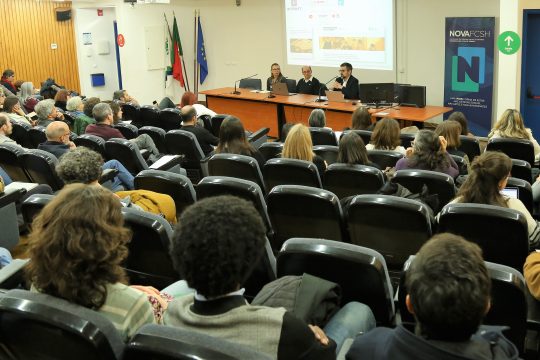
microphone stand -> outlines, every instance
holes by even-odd
[[[324,86],[325,88],[327,84],[328,84],[333,80],[337,79],[339,77],[332,77],[331,79],[324,84],[320,84],[319,90],[318,93],[319,96],[318,97],[315,101],[316,102],[321,102],[328,101],[321,98],[321,92]]]
[[[243,78],[235,81],[234,89],[235,90],[231,93],[235,95],[239,95],[242,93],[239,91],[237,91],[237,83],[238,83],[243,80],[252,78],[258,75],[259,74],[255,74],[248,77]]]

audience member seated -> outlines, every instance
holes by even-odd
[[[302,70],[303,78],[299,80],[296,86],[296,93],[318,95],[321,90],[321,85],[318,79],[312,76],[312,71],[311,66],[302,66]]]
[[[27,266],[27,278],[32,284],[32,290],[52,295],[94,310],[109,319],[127,341],[142,325],[155,322],[152,307],[145,293],[127,286],[127,277],[121,265],[127,256],[128,250],[126,245],[130,238],[130,231],[123,227],[123,219],[120,202],[111,192],[98,186],[79,184],[72,184],[65,187],[40,213],[34,220],[29,238],[29,253],[32,260]]]
[[[4,92],[2,88],[0,88],[0,112],[3,112],[4,110],[4,104],[6,97]]]
[[[464,158],[468,168],[470,163],[467,154],[458,149],[461,144],[460,138],[461,132],[461,126],[459,122],[452,120],[447,120],[438,125],[435,131],[435,135],[442,136],[446,139],[447,143],[446,151],[450,154],[459,156]]]
[[[377,122],[375,126],[374,130],[372,134],[370,144],[365,145],[367,150],[387,150],[396,151],[405,154],[406,152],[405,148],[401,145],[400,134],[400,130],[399,123],[395,119],[389,118],[384,118]]]
[[[282,158],[287,158],[303,160],[313,162],[317,167],[321,180],[324,175],[327,165],[324,160],[313,152],[313,146],[311,136],[308,127],[302,124],[295,124],[290,130],[285,140],[282,154]]]
[[[25,82],[21,84],[21,89],[19,98],[25,109],[29,112],[33,112],[36,104],[40,101],[36,96],[36,90],[34,87],[32,82]]]
[[[185,130],[194,134],[204,154],[207,155],[213,152],[214,150],[213,146],[217,146],[219,142],[219,139],[213,135],[206,129],[202,127],[196,126],[197,120],[197,113],[194,107],[190,105],[186,105],[181,109],[182,119],[183,120],[181,130]]]
[[[47,127],[45,131],[47,141],[38,145],[38,149],[46,151],[55,155],[58,159],[63,155],[70,150],[75,149],[76,145],[69,139],[70,133],[69,128],[67,124],[61,121],[52,121]]]
[[[506,187],[508,179],[511,175],[512,163],[511,159],[505,154],[501,152],[485,152],[479,156],[472,162],[469,174],[465,181],[461,186],[455,198],[451,203],[474,203],[501,206],[519,211],[524,215],[527,221],[529,237],[530,249],[537,248],[540,243],[540,228],[520,199],[510,198],[499,192]]]
[[[54,103],[55,107],[62,109],[64,111],[66,111],[66,108],[67,102],[70,98],[70,93],[68,90],[64,89],[59,89],[54,98]]]
[[[447,120],[457,121],[461,126],[461,135],[472,137],[474,136],[473,134],[469,132],[468,127],[468,122],[466,117],[462,112],[458,111],[453,111],[450,115]]]
[[[357,337],[346,356],[348,360],[364,359],[368,360],[387,359],[412,360],[505,359],[519,359],[517,347],[502,335],[503,327],[485,327],[481,325],[483,318],[490,308],[491,281],[482,257],[482,251],[477,245],[453,234],[444,233],[435,236],[422,246],[407,273],[406,282],[407,289],[406,306],[416,319],[416,329],[413,333],[400,324],[394,329],[379,327],[363,335]]]
[[[538,250],[529,254],[526,260],[523,273],[529,290],[533,297],[540,301],[540,253]]]
[[[129,93],[125,90],[118,90],[113,93],[113,100],[117,100],[121,103],[130,103],[139,106],[139,102],[134,98],[128,94]]]
[[[344,135],[340,140],[338,154],[337,163],[344,163],[350,165],[366,165],[374,167],[380,170],[380,166],[370,161],[369,160],[365,144],[360,136],[353,132],[351,132]]]
[[[345,305],[329,322],[323,330],[316,326],[306,324],[283,308],[250,305],[243,296],[243,283],[248,277],[264,252],[265,227],[254,206],[246,200],[230,196],[220,196],[203,199],[186,209],[181,216],[173,237],[170,253],[175,267],[181,276],[196,293],[174,299],[169,305],[164,318],[164,324],[201,332],[249,347],[269,355],[274,359],[335,359],[335,353],[344,340],[374,327],[375,320],[368,306],[354,302]]]
[[[531,129],[525,127],[521,113],[517,110],[513,109],[507,109],[496,123],[491,131],[488,135],[488,138],[509,138],[522,139],[531,141],[534,147],[535,161],[538,162],[540,158],[540,146],[533,136]]]
[[[11,92],[12,93],[7,95],[16,95],[17,93],[17,89],[14,84],[15,82],[15,73],[12,69],[7,69],[3,71],[2,76],[0,80],[0,85],[4,86],[7,90]]]
[[[418,169],[434,171],[445,173],[455,178],[459,173],[459,167],[446,151],[446,140],[441,136],[436,136],[433,131],[425,130],[420,130],[415,136],[414,142],[412,143],[412,147],[407,149],[405,157],[399,160],[396,164],[396,170],[407,169]]]
[[[90,118],[93,118],[93,113],[92,113],[94,106],[101,102],[100,98],[96,97],[89,97],[91,98],[87,98],[84,100],[84,104],[83,111],[86,116]]]
[[[86,127],[85,133],[95,135],[101,137],[105,140],[108,140],[112,138],[125,138],[119,130],[112,127],[113,121],[113,113],[111,107],[105,103],[98,103],[92,110],[93,117],[97,124],[91,124]],[[153,162],[157,160],[159,156],[159,152],[152,139],[148,134],[141,134],[136,138],[129,140],[132,142],[140,149],[147,149],[151,154],[149,159]]]
[[[181,109],[188,105],[192,106],[196,110],[197,118],[204,115],[209,115],[207,116],[213,117],[217,115],[215,112],[209,109],[205,106],[201,104],[197,103],[197,98],[196,96],[193,92],[187,91],[182,95],[181,99],[180,106],[179,106]]]
[[[58,111],[54,104],[54,100],[50,99],[46,99],[39,102],[35,107],[35,111],[37,115],[38,119],[36,125],[46,127],[54,121],[58,120],[63,121],[64,117],[62,113]]]
[[[5,144],[3,143],[20,146],[17,142],[9,137],[12,133],[13,127],[11,122],[7,115],[4,113],[0,113],[0,144]]]
[[[241,122],[237,117],[231,116],[227,116],[223,121],[220,128],[219,137],[219,142],[215,151],[215,153],[229,153],[249,156],[256,159],[261,170],[262,171],[265,161],[261,153],[253,147],[248,141],[246,137],[244,128]]]
[[[23,122],[29,125],[35,125],[35,122],[28,118],[22,109],[20,103],[18,96],[9,96],[5,98],[3,106],[4,111],[9,117],[13,121],[19,123]]]
[[[117,103],[113,101],[103,101],[106,103],[110,106],[113,113],[113,124],[115,125],[121,123],[122,123],[123,114],[122,107]]]
[[[70,98],[67,102],[66,108],[70,113],[73,117],[74,123],[72,124],[73,128],[73,132],[79,135],[84,134],[87,126],[91,124],[95,124],[95,120],[91,117],[89,117],[83,112],[85,105],[82,100],[80,96],[76,96]]]
[[[359,107],[353,112],[352,117],[352,125],[351,130],[365,130],[372,131],[376,125],[371,121],[371,115],[368,110],[364,107]]]
[[[267,79],[266,86],[266,90],[271,91],[275,83],[286,83],[286,77],[282,74],[280,69],[280,65],[274,62],[271,66],[271,76]]]
[[[308,119],[308,123],[310,127],[313,127],[322,128],[326,127],[326,119],[325,112],[321,109],[313,109]]]

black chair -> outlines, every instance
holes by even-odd
[[[114,125],[113,127],[120,131],[124,137],[125,138],[129,140],[132,139],[136,138],[138,135],[138,128],[132,124],[124,123],[120,122],[120,123]]]
[[[467,154],[468,157],[471,164],[475,157],[480,155],[481,153],[479,142],[479,140],[475,137],[471,137],[464,135],[460,135],[460,145],[458,148],[458,150],[462,151]]]
[[[159,127],[167,131],[180,129],[182,121],[181,113],[179,109],[165,109],[160,111],[158,120],[159,124],[158,128]]]
[[[287,86],[289,94],[290,93],[295,93],[296,91],[296,80],[294,79],[286,79]]]
[[[198,122],[199,124],[202,122],[204,128],[210,132],[212,132],[211,119],[212,117],[209,115],[201,115],[199,116],[198,117]]]
[[[482,249],[485,260],[512,267],[521,272],[529,249],[527,222],[523,214],[516,210],[491,205],[460,203],[447,204],[441,211],[438,220],[438,232],[449,232],[462,236],[467,240],[478,244]]]
[[[281,154],[283,150],[283,143],[279,142],[266,142],[261,145],[258,149],[258,150],[262,155],[267,162],[270,159],[277,158],[281,157]]]
[[[345,229],[342,209],[338,197],[334,194],[326,190],[303,186],[293,185],[280,185],[272,189],[267,196],[267,207],[274,234],[272,246],[276,252],[287,239],[294,237],[317,237],[340,241],[347,241],[348,237]]]
[[[525,180],[513,177],[509,177],[507,183],[507,187],[512,187],[518,189],[518,197],[526,207],[530,214],[533,214],[534,206],[533,199],[533,195],[532,188],[529,182],[525,181]]]
[[[82,134],[75,139],[74,142],[77,146],[81,146],[86,147],[101,154],[104,159],[106,159],[105,144],[105,140],[98,136],[90,134]]]
[[[347,130],[343,132],[341,136],[342,137],[348,133],[350,132],[354,132],[361,137],[364,142],[365,145],[369,144],[371,140],[372,132],[373,131],[363,130]]]
[[[433,215],[428,206],[418,201],[386,195],[357,195],[352,201],[347,211],[347,222],[351,243],[371,248],[381,253],[385,258],[389,268],[395,271],[400,271],[404,263],[410,255],[415,254],[420,248],[432,235]]]
[[[253,157],[234,154],[221,153],[212,155],[208,161],[208,172],[210,176],[225,176],[243,179],[255,182],[260,187],[264,194],[266,194],[266,188],[261,171],[260,171],[258,163]]]
[[[4,144],[0,144],[0,165],[7,173],[13,181],[29,182],[30,180],[22,167],[20,163],[19,156],[26,151],[22,148],[16,145],[6,143]]]
[[[131,284],[146,285],[153,286],[158,289],[162,289],[180,279],[178,274],[175,270],[171,259],[169,255],[170,242],[173,234],[173,229],[166,219],[158,215],[130,208],[122,208],[122,212],[124,217],[125,226],[131,229],[133,235],[131,240],[128,245],[129,253],[124,265]]]
[[[3,247],[9,250],[13,249],[19,242],[19,232],[17,208],[17,204],[26,193],[26,189],[5,189],[5,191],[0,194],[0,227],[1,231],[0,242],[0,247]]]
[[[127,121],[131,121],[131,124],[137,127],[141,127],[145,125],[141,122],[140,115],[139,106],[129,103],[125,104],[122,104],[121,106],[123,114],[123,120]]]
[[[40,213],[43,208],[53,199],[54,199],[55,195],[47,194],[33,194],[24,200],[21,205],[21,210],[25,224],[31,224],[36,216]]]
[[[341,199],[350,196],[364,194],[374,194],[385,184],[385,177],[382,171],[374,167],[362,165],[352,165],[337,163],[329,166],[325,173],[324,184],[324,188],[334,193]]]
[[[382,150],[368,150],[368,157],[370,161],[376,163],[382,169],[390,168],[395,167],[396,164],[404,155],[396,151]]]
[[[27,148],[31,148],[30,143],[28,135],[28,129],[29,131],[32,127],[31,125],[24,123],[11,121],[12,125],[12,133],[9,137],[13,140],[19,145]]]
[[[159,127],[160,123],[159,121],[159,117],[160,109],[152,105],[144,105],[140,107],[139,111],[141,123],[145,125],[142,126],[150,126]]]
[[[262,83],[261,79],[241,79],[239,83],[239,88],[250,89],[257,90],[261,90],[262,88]]]
[[[230,115],[224,114],[218,114],[211,118],[211,125],[212,129],[211,131],[214,136],[219,137],[219,133],[221,125],[224,119]]]
[[[325,160],[328,165],[332,164],[336,162],[337,162],[338,154],[339,150],[338,146],[326,145],[315,145],[317,146],[313,146],[313,152],[324,160]]]
[[[257,149],[263,144],[267,142],[270,129],[266,127],[264,127],[250,134],[247,138],[249,143],[256,149]]]
[[[489,325],[506,326],[511,328],[503,331],[506,337],[513,342],[523,355],[525,348],[525,338],[527,330],[527,304],[526,297],[527,291],[525,281],[522,274],[518,271],[509,267],[486,261],[485,263],[491,280],[491,306],[489,311],[483,319],[483,324]],[[415,324],[415,317],[407,311],[405,300],[407,294],[406,279],[407,272],[414,260],[415,256],[411,256],[407,261],[404,266],[400,283],[400,289],[398,297],[398,305],[400,312],[403,323]]]
[[[504,153],[513,159],[518,159],[526,161],[532,166],[534,166],[534,148],[532,142],[528,140],[523,139],[507,138],[490,138],[487,144],[486,151],[500,151]]]
[[[113,360],[120,359],[124,348],[124,343],[118,332],[112,323],[102,315],[93,310],[74,304],[62,299],[45,294],[23,290],[11,290],[0,296],[0,336],[2,340],[2,348],[12,356],[4,354],[6,359],[24,359],[65,360],[69,359],[88,360],[92,359]]]
[[[41,126],[37,126],[27,130],[29,145],[30,148],[37,149],[38,145],[47,141],[47,138],[45,132],[45,128]]]
[[[371,249],[341,242],[311,238],[294,238],[286,241],[277,257],[277,271],[278,277],[289,275],[301,275],[305,273],[338,283],[342,290],[342,305],[352,301],[357,301],[370,306],[378,325],[392,326],[394,315],[393,290],[390,281],[385,261],[382,255]]]
[[[58,159],[52,154],[46,151],[35,149],[30,149],[19,156],[20,162],[29,179],[35,183],[49,185],[53,191],[59,191],[64,185],[61,179],[57,176],[55,168],[58,163]]]
[[[186,176],[162,170],[152,170],[150,169],[141,171],[135,176],[134,181],[135,190],[141,189],[148,190],[168,195],[172,197],[175,203],[177,217],[190,205],[196,202],[196,194],[193,186],[190,180]]]
[[[311,162],[302,160],[283,158],[275,158],[267,161],[263,170],[264,179],[267,187],[270,191],[274,187],[280,185],[298,185],[309,186],[318,188],[322,188],[321,180],[316,166]]]
[[[400,133],[401,146],[402,146],[406,149],[412,146],[411,144],[414,140],[415,136],[415,134],[409,133]]]
[[[268,355],[257,352],[251,348],[207,335],[202,333],[176,327],[153,324],[147,324],[140,328],[127,345],[124,353],[123,360],[212,360],[241,360],[245,359],[262,360],[268,360],[272,359]]]
[[[166,140],[165,139],[166,132],[164,129],[154,126],[145,126],[138,129],[138,134],[148,134],[152,139],[157,148],[161,154],[166,154],[167,152]]]
[[[450,154],[451,158],[455,161],[458,166],[459,171],[459,175],[467,175],[468,173],[468,167],[464,157],[457,155]]]
[[[69,127],[71,131],[73,128],[75,116],[71,112],[67,111],[63,113],[64,118],[63,122],[64,121]]]
[[[312,139],[313,145],[330,145],[337,146],[337,140],[334,132],[332,129],[326,128],[310,127],[309,129]]]
[[[167,132],[165,137],[168,151],[169,154],[182,155],[182,167],[186,169],[188,178],[194,183],[197,183],[206,174],[203,174],[203,168],[200,162],[206,158],[198,142],[196,137],[193,133],[183,130],[172,130]]]
[[[511,173],[512,177],[522,179],[527,182],[531,184],[533,183],[534,179],[532,179],[532,175],[531,164],[526,161],[517,159],[512,159],[512,166]]]
[[[437,209],[432,209],[436,212],[453,199],[456,194],[456,190],[453,178],[446,174],[433,171],[412,169],[398,170],[392,179],[392,182],[400,184],[413,193],[421,193],[423,185],[426,185],[430,194],[438,194],[439,206]]]

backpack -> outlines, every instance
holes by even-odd
[[[147,190],[134,190],[130,191],[121,191],[114,193],[121,198],[129,197],[131,203],[136,205],[144,211],[145,211],[159,215],[163,217],[172,224],[177,223],[176,214],[176,210],[174,201],[171,196]]]

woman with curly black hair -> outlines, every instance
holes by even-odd
[[[98,186],[79,184],[71,184],[66,186],[41,212],[34,220],[30,237],[30,256],[32,260],[27,266],[26,275],[34,290],[64,299],[82,306],[95,310],[109,319],[125,339],[129,339],[141,325],[155,322],[152,308],[144,292],[126,286],[127,278],[121,264],[128,254],[127,243],[130,239],[130,233],[123,225],[120,202],[111,192]]]

